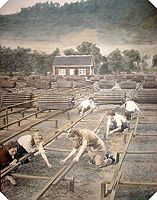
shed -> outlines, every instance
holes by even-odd
[[[53,66],[53,75],[84,75],[82,76],[94,75],[94,66],[95,66],[93,58],[91,55],[71,55],[69,56],[56,56]]]

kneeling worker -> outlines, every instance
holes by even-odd
[[[129,128],[129,124],[126,119],[126,118],[121,115],[114,112],[115,111],[110,110],[109,112],[108,110],[108,116],[107,125],[107,129],[106,134],[108,134],[106,135],[111,134],[115,132],[120,132],[118,131],[122,132],[125,130],[123,129]]]
[[[89,97],[89,99],[87,99],[81,102],[81,103],[78,108],[79,115],[81,116],[87,111],[90,109],[95,109],[96,107],[94,100],[92,97]]]
[[[137,113],[139,113],[144,119],[144,117],[143,113],[142,113],[137,105],[134,101],[127,99],[126,98],[126,102],[121,106],[121,108],[125,108],[125,109],[124,113],[127,119],[127,120],[131,120],[133,115]]]
[[[87,150],[88,154],[90,158],[90,163],[94,164],[100,167],[103,167],[114,163],[115,161],[115,159],[111,156],[109,156],[105,157],[106,151],[106,149],[104,143],[94,132],[87,129],[72,129],[68,134],[68,138],[74,141],[74,145],[73,149],[70,153],[65,159],[61,161],[61,164],[63,164],[78,151],[76,150],[79,149],[79,152],[73,160],[76,162],[78,162],[82,154]]]
[[[18,159],[22,157],[28,153],[32,153],[36,151],[37,149],[37,152],[33,155],[35,156],[40,154],[46,163],[49,168],[53,167],[52,166],[49,162],[47,157],[45,153],[45,151],[43,147],[43,138],[41,134],[40,135],[38,131],[36,132],[32,135],[25,135],[21,137],[17,140],[18,146],[17,155]]]

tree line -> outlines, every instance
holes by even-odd
[[[108,55],[102,55],[99,48],[95,44],[88,42],[83,42],[75,48],[77,49],[65,49],[64,52],[65,55],[92,55],[94,59],[96,67],[95,68],[95,74],[116,74],[122,72],[138,72],[143,71],[141,72],[157,71],[157,55],[154,55],[152,58],[147,55],[140,54],[139,50],[133,50],[135,49],[121,51],[117,49],[113,51]],[[17,73],[28,75],[34,72],[40,74],[46,75],[47,71],[52,72],[52,67],[56,56],[61,55],[59,50],[57,47],[51,54],[47,54],[42,52],[33,51],[29,48],[25,49],[26,48],[17,47],[16,49],[12,49],[4,46],[0,46],[0,73],[6,74],[10,74]]]

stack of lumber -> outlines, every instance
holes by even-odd
[[[144,77],[144,80],[147,81],[155,81],[155,77],[156,79],[155,75],[148,75]]]
[[[157,104],[157,92],[156,90],[152,90],[142,89],[144,90],[137,91],[133,99],[135,101],[138,103],[148,103]]]
[[[71,82],[77,81],[81,81],[85,80],[85,77],[83,76],[73,75],[69,75],[68,77],[68,75],[64,78],[68,81],[73,81]]]
[[[16,82],[13,80],[0,80],[0,88],[15,88],[16,86]]]
[[[48,80],[39,79],[35,81],[35,83],[34,87],[38,89],[50,89],[51,87],[51,82],[52,81]]]
[[[57,82],[57,77],[53,75],[49,75],[45,76],[41,76],[41,78],[40,79],[52,82]]]
[[[61,94],[63,95],[52,93],[47,93],[43,95],[38,99],[38,102],[40,109],[58,110],[63,110],[72,108],[74,105],[75,104],[73,95],[67,94]]]
[[[80,88],[85,86],[84,82],[78,82],[80,81],[76,82],[73,82],[73,88]]]
[[[99,87],[102,89],[110,89],[115,85],[115,81],[111,81],[101,80],[99,82]]]
[[[72,82],[68,81],[62,81],[58,82],[55,84],[57,88],[72,88],[73,86]]]
[[[143,87],[143,89],[157,89],[157,82],[152,80],[153,81],[149,80],[151,81],[144,81],[142,85]]]
[[[115,76],[113,75],[105,75],[104,78],[104,80],[109,81],[114,81],[115,80]]]
[[[144,80],[144,75],[135,75],[132,77],[132,81],[141,82]]]
[[[31,93],[3,93],[1,103],[2,101],[2,107],[10,106],[13,105],[21,103],[28,101],[30,101],[34,99],[34,95]],[[28,102],[28,103],[21,105],[17,106],[19,107],[26,108],[32,107],[33,103],[34,102]]]
[[[132,74],[126,74],[126,76],[127,80],[131,80],[132,79],[134,75]]]
[[[122,81],[120,84],[121,89],[136,89],[136,82],[134,81]]]
[[[98,76],[97,76],[90,77],[90,80],[93,81],[99,81],[100,79],[100,77]]]
[[[38,75],[31,75],[27,77],[25,77],[25,81],[26,81],[28,87],[35,87],[35,85],[36,81],[40,79],[40,76]]]
[[[97,93],[94,95],[94,99],[97,105],[113,104],[122,104],[123,102],[124,96],[124,92],[120,90],[119,91],[117,90],[113,91],[109,90],[105,90],[101,91]]]
[[[123,81],[127,81],[127,79],[126,75],[117,75],[116,78],[117,82],[119,83]]]

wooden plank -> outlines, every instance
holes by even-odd
[[[22,133],[23,132],[24,132],[30,129],[34,126],[35,126],[40,123],[47,120],[48,119],[53,117],[63,112],[65,112],[61,110],[57,112],[56,113],[49,116],[36,122],[31,125],[27,127],[12,135],[6,138],[0,142],[0,144],[2,144],[6,142],[16,136]]]
[[[108,188],[108,190],[107,188],[109,194],[112,193],[113,188],[116,188],[114,187],[117,181],[117,176],[118,178],[120,173],[121,173],[120,171],[124,160],[126,156],[126,154],[128,150],[129,146],[133,136],[134,136],[137,129],[137,127],[139,120],[139,115],[138,115],[135,126],[134,130],[133,130],[129,136],[128,142],[127,142],[124,150],[122,155],[120,159],[120,161],[117,165],[116,170],[113,177],[111,182]]]
[[[57,178],[66,168],[66,166],[63,166],[54,177],[53,176],[45,186],[44,188],[40,189],[40,191],[36,194],[34,195],[32,199],[35,200],[37,200],[41,198],[46,191],[50,188],[52,184]]]
[[[157,182],[142,182],[144,181],[140,182],[136,182],[124,181],[120,181],[119,184],[122,185],[135,186],[151,186],[149,187],[157,186]]]

